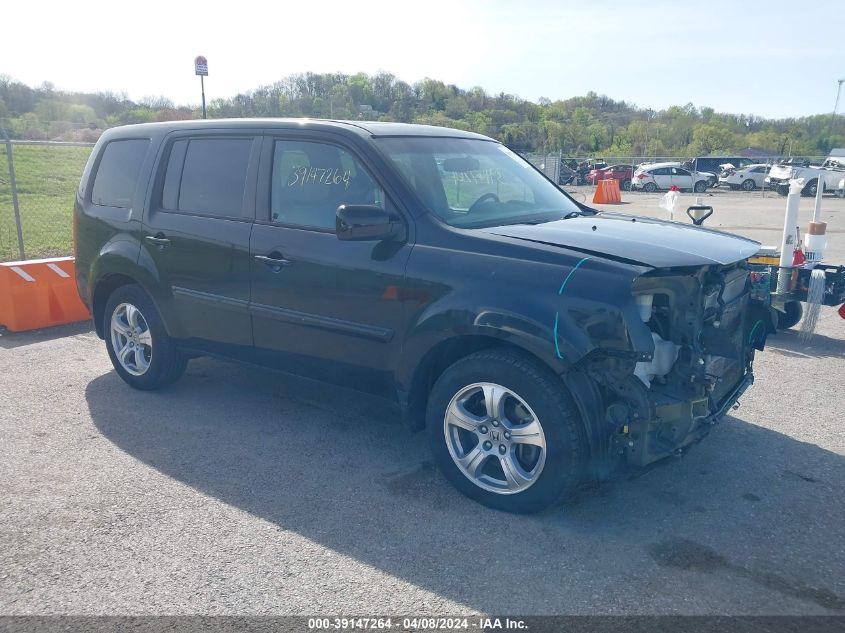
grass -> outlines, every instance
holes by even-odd
[[[91,148],[87,147],[60,146],[12,145],[25,252],[27,259],[69,255],[72,249],[72,237],[71,220],[75,193]],[[7,160],[4,146],[0,143],[0,261],[19,260],[17,240]]]

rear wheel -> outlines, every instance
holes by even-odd
[[[587,455],[582,423],[573,400],[558,377],[535,360],[518,352],[506,350],[489,350],[473,354],[455,363],[440,376],[430,394],[427,415],[427,432],[432,451],[442,471],[452,484],[467,496],[489,507],[514,513],[529,513],[539,511],[569,496],[579,483]]]
[[[695,183],[694,188],[694,192],[698,193],[702,193],[706,191],[707,187],[707,185],[706,181],[699,181]]]
[[[751,191],[755,189],[756,187],[755,182],[751,179],[745,179],[747,180],[743,181],[741,186],[743,190],[747,191]]]
[[[135,388],[145,390],[155,390],[172,383],[181,376],[187,366],[187,359],[176,347],[167,334],[159,314],[153,302],[139,285],[126,285],[118,288],[109,296],[104,315],[104,328],[108,354],[117,373],[126,383]]]
[[[657,191],[657,187],[655,183],[651,182],[647,183],[643,186],[643,190],[650,193]]]

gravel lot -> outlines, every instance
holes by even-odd
[[[588,491],[572,504],[527,518],[490,511],[459,496],[433,468],[422,434],[408,434],[393,407],[377,399],[260,369],[208,359],[193,360],[184,379],[165,393],[131,391],[112,371],[103,345],[86,323],[0,338],[0,491],[0,614],[434,614],[485,613],[538,614],[845,614],[845,434],[840,420],[845,407],[845,324],[831,308],[824,308],[815,338],[804,344],[794,332],[779,334],[757,361],[757,384],[742,398],[742,406],[688,454],[633,477]],[[718,192],[705,198],[717,207],[712,227],[729,228],[773,244],[778,241],[785,199]],[[826,199],[826,216],[833,230],[831,260],[845,261],[844,200]],[[622,210],[665,217],[655,195],[626,193]],[[802,227],[813,201],[802,201]]]

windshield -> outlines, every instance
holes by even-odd
[[[579,207],[557,187],[535,170],[531,165],[501,144],[489,141],[470,139],[418,137],[379,138],[376,142],[430,210],[451,226],[469,228],[555,220],[580,211]]]

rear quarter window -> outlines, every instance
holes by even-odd
[[[105,147],[99,161],[93,184],[91,196],[91,202],[96,205],[121,208],[130,208],[137,185],[140,171],[150,145],[150,139],[127,139],[111,141]]]

